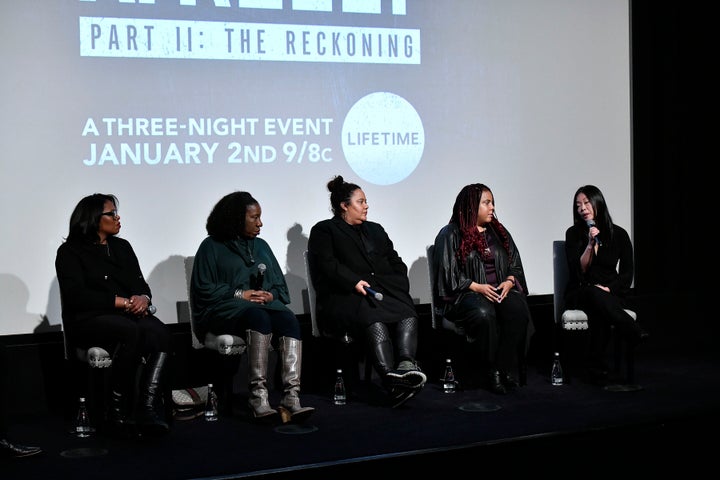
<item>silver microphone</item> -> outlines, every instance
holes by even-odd
[[[154,315],[157,311],[157,307],[151,304],[147,306],[147,313],[151,315]]]
[[[368,294],[372,295],[376,300],[381,301],[382,301],[384,297],[383,294],[378,292],[367,286],[364,286],[364,288]]]
[[[263,290],[263,285],[264,275],[267,267],[264,263],[260,263],[258,266],[258,275],[256,281],[255,290]]]

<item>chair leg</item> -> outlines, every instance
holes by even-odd
[[[369,384],[370,383],[372,382],[373,367],[372,360],[370,359],[368,354],[366,352],[365,359],[365,373],[364,371],[365,378],[365,382]]]
[[[218,390],[219,407],[221,414],[228,416],[232,416],[233,408],[233,380],[239,366],[239,355],[220,355],[220,370]]]
[[[633,347],[627,346],[626,357],[626,375],[628,384],[635,384],[634,354]]]
[[[611,326],[611,334],[613,341],[614,363],[614,369],[616,374],[620,374],[622,371],[622,357],[623,343],[621,338],[621,334],[615,326]]]

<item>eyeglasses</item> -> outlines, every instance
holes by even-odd
[[[111,210],[113,211],[105,212],[101,213],[101,216],[106,216],[111,217],[114,219],[120,218],[117,210]]]

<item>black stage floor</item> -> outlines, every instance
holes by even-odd
[[[303,403],[318,408],[303,429],[283,429],[250,423],[242,412],[243,397],[238,396],[236,414],[212,423],[199,419],[175,422],[171,433],[161,438],[122,440],[99,435],[85,440],[71,436],[63,419],[47,415],[16,419],[10,431],[13,442],[41,446],[44,451],[40,456],[5,461],[1,466],[1,479],[70,478],[134,479],[287,478],[334,478],[338,476],[406,471],[416,475],[444,472],[449,476],[464,475],[474,471],[513,474],[551,474],[560,478],[576,477],[584,467],[583,476],[594,478],[609,474],[682,472],[686,478],[713,466],[718,459],[711,457],[720,418],[720,356],[713,354],[671,354],[650,352],[638,355],[636,369],[640,392],[611,392],[576,380],[560,387],[550,385],[546,371],[530,366],[527,385],[511,395],[496,396],[478,388],[444,395],[437,381],[429,382],[420,395],[396,410],[375,404],[365,390],[343,407],[332,405],[328,394],[303,393]],[[496,404],[501,409],[487,412],[465,411],[463,405]],[[103,453],[96,456],[83,456],[96,448]]]

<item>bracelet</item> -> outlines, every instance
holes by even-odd
[[[236,289],[234,293],[234,298],[239,299],[243,299],[243,295],[244,291],[241,289]]]
[[[150,304],[152,303],[151,300],[150,296],[146,294],[144,294],[140,295],[144,297],[147,299],[149,305]]]
[[[505,280],[511,282],[514,287],[516,284],[515,280],[514,278],[510,279],[512,278],[508,278]]]

